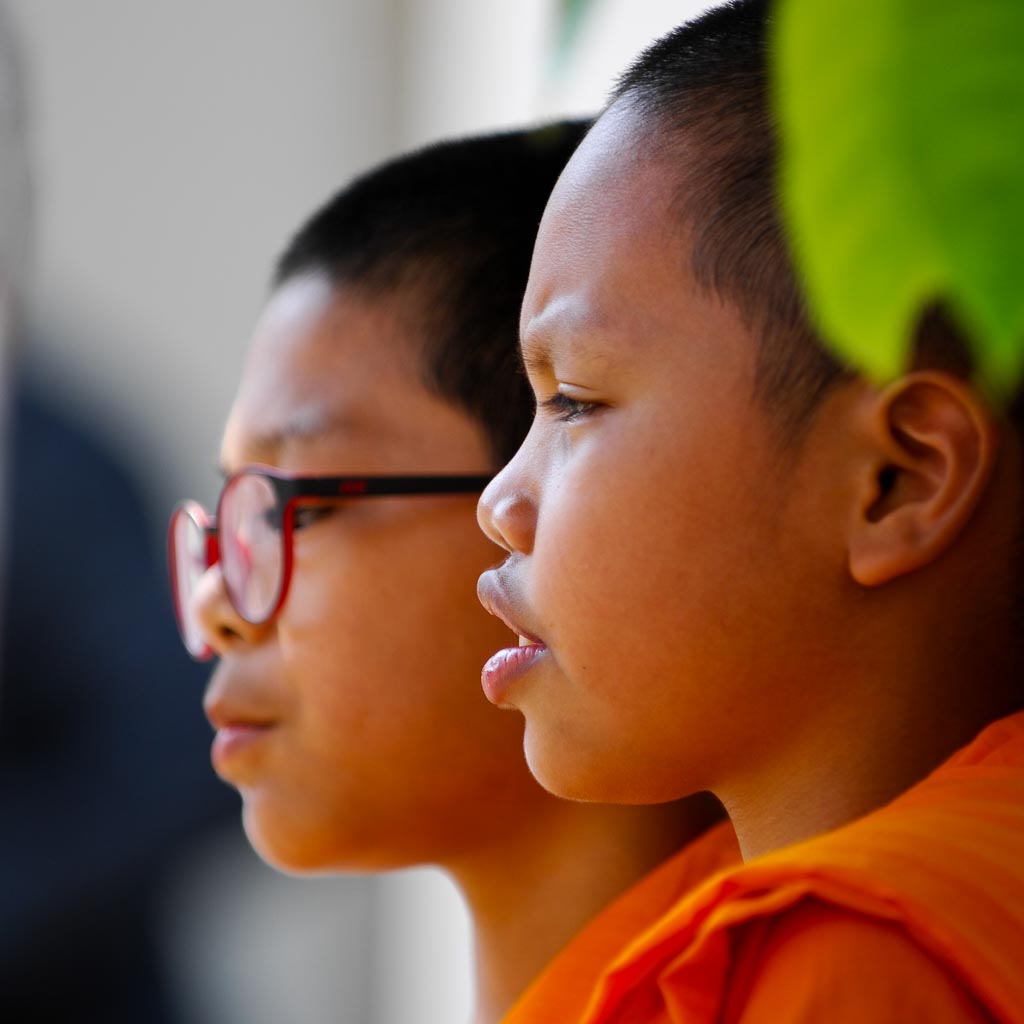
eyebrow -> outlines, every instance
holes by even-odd
[[[350,434],[366,428],[363,420],[350,414],[334,412],[321,407],[302,412],[280,426],[273,429],[252,434],[245,438],[245,453],[254,457],[246,460],[245,464],[273,462],[283,449],[292,444],[304,444],[343,432]],[[232,472],[222,460],[218,458],[218,471],[226,478]]]
[[[546,342],[532,335],[528,337],[524,335],[520,341],[520,352],[524,368],[529,373],[539,373],[549,370],[551,366],[551,357],[550,350]]]
[[[581,362],[600,370],[614,370],[622,364],[618,347],[610,342],[611,332],[606,318],[590,312],[581,312],[563,302],[533,318],[520,334],[520,351],[523,364],[528,373],[542,373],[552,370],[555,357],[555,338],[559,352],[575,362]]]

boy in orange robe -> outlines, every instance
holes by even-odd
[[[477,1024],[494,1024],[516,1003],[510,1021],[578,1018],[602,967],[621,946],[623,934],[637,934],[701,878],[737,852],[727,825],[700,835],[716,815],[706,800],[645,809],[573,804],[553,798],[535,783],[524,764],[519,723],[488,706],[477,686],[479,663],[509,633],[478,606],[473,583],[499,553],[477,530],[474,511],[478,490],[521,441],[533,410],[532,395],[518,370],[517,321],[532,245],[546,197],[586,126],[575,124],[444,143],[385,164],[349,185],[303,226],[280,259],[273,289],[256,329],[220,450],[227,481],[219,508],[216,559],[210,559],[211,522],[194,504],[176,514],[174,549],[183,633],[194,653],[219,657],[204,703],[214,728],[214,768],[242,794],[244,828],[265,860],[290,872],[381,871],[421,864],[437,864],[456,881],[474,921]]]
[[[642,803],[710,789],[727,807],[747,864],[718,876],[682,902],[611,968],[586,1019],[596,1022],[1024,1020],[1024,740],[1021,608],[1023,503],[1020,410],[995,410],[971,383],[967,347],[953,316],[937,304],[917,324],[914,366],[881,388],[833,361],[806,320],[778,223],[773,190],[774,140],[766,93],[766,2],[726,4],[658,42],[621,81],[613,100],[570,162],[551,196],[539,233],[521,319],[522,351],[539,408],[526,443],[481,499],[480,524],[510,555],[479,582],[482,602],[521,636],[487,663],[482,681],[491,701],[523,711],[528,762],[545,787],[571,798]]]

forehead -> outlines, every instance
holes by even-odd
[[[524,342],[544,323],[531,321],[548,316],[576,319],[583,335],[614,328],[621,311],[614,293],[625,288],[635,312],[653,309],[648,299],[670,282],[678,291],[684,253],[673,215],[673,178],[628,108],[616,105],[602,116],[571,159],[553,191],[540,226],[523,309]]]
[[[429,460],[427,471],[443,471],[443,463],[473,460],[480,432],[470,417],[430,392],[423,382],[423,350],[415,319],[395,295],[369,296],[347,285],[334,285],[322,276],[305,276],[286,282],[270,298],[257,323],[222,443],[222,461],[228,470],[247,463],[266,463],[305,472],[384,472],[417,469],[416,460]],[[457,470],[474,471],[474,467],[459,464]]]
[[[550,361],[553,346],[560,354],[614,362],[628,374],[635,359],[648,355],[667,356],[666,346],[684,339],[691,349],[718,345],[724,334],[744,333],[735,312],[695,282],[691,268],[689,228],[679,216],[680,161],[686,161],[685,146],[670,151],[658,141],[658,135],[629,101],[619,101],[603,115],[571,159],[551,195],[539,232],[521,318],[523,352],[528,365]]]

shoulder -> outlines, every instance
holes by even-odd
[[[927,1020],[936,1024],[981,1024],[992,1020],[947,968],[916,943],[899,923],[859,914],[808,897],[783,913],[747,924],[736,933],[723,1020],[733,1024],[796,1024],[827,1019],[831,1022]]]

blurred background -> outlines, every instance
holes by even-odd
[[[237,797],[212,774],[200,698],[207,669],[190,664],[174,633],[163,563],[164,526],[170,507],[183,494],[211,503],[219,486],[213,462],[272,261],[298,223],[353,174],[394,153],[440,137],[598,110],[616,74],[651,40],[711,4],[682,0],[182,0],[141,4],[130,0],[7,0],[25,87],[32,189],[27,273],[6,373],[5,571],[0,730],[0,1020],[209,1023],[454,1022],[469,1017],[468,927],[455,892],[435,872],[415,871],[378,879],[289,879],[263,866],[242,838]]]

